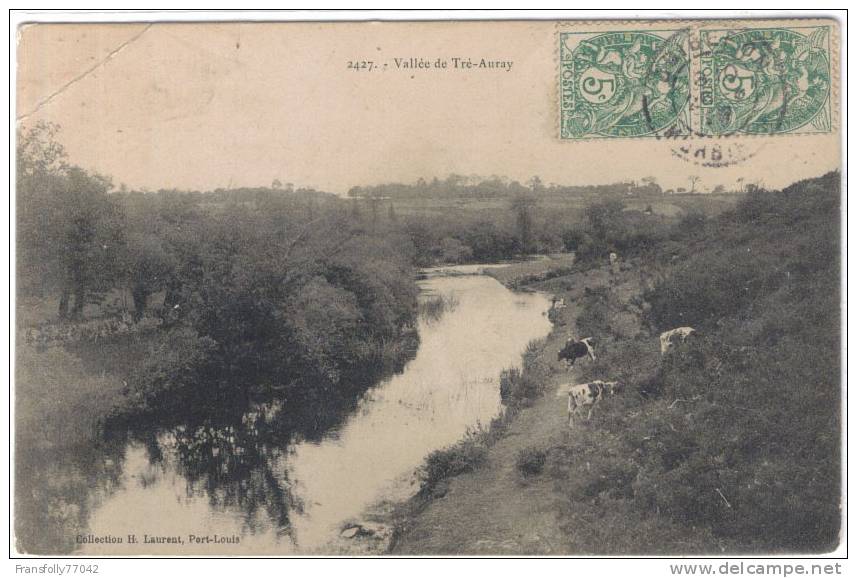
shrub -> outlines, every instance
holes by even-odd
[[[473,470],[485,461],[487,454],[487,447],[477,434],[470,434],[459,442],[447,448],[436,450],[428,456],[419,474],[421,482],[421,493],[429,493],[441,482],[448,479]]]
[[[147,412],[157,410],[187,412],[189,407],[215,406],[220,396],[216,394],[224,375],[215,355],[216,344],[211,338],[198,336],[191,328],[171,329],[162,339],[152,344],[144,362],[133,371],[128,381],[128,411]]]
[[[643,397],[656,397],[661,394],[663,387],[663,374],[659,369],[645,374],[641,374],[639,378],[633,383],[633,388]]]
[[[545,450],[531,447],[519,451],[516,460],[516,468],[525,476],[534,476],[540,474],[544,468],[547,454]]]
[[[768,269],[767,256],[733,249],[720,254],[710,253],[696,256],[676,271],[666,280],[658,284],[645,298],[652,304],[651,314],[655,325],[663,330],[679,326],[705,327],[713,324],[719,319],[736,313],[770,291],[770,285],[765,275]]]
[[[585,291],[585,295],[583,299],[581,311],[577,318],[576,322],[578,333],[582,336],[600,336],[612,334],[611,321],[611,309],[608,301],[609,297],[606,288],[600,287],[595,289]]]
[[[529,364],[525,353],[524,369],[513,368],[502,370],[500,377],[500,390],[501,398],[506,404],[514,407],[531,405],[543,393],[547,383],[548,366],[542,361],[533,359]]]
[[[580,229],[568,229],[562,233],[562,240],[566,251],[575,253],[577,258],[582,259],[589,256],[592,252],[592,247],[594,242],[590,235]]]

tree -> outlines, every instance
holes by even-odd
[[[59,124],[41,121],[28,128],[20,128],[17,134],[16,168],[19,181],[38,174],[53,174],[61,172],[66,166],[66,153],[63,146],[55,139],[60,130]]]
[[[753,182],[746,185],[745,192],[750,193],[758,192],[765,190],[763,180],[757,180]]]
[[[452,237],[446,237],[440,241],[441,258],[444,263],[462,263],[467,261],[472,258],[472,249],[457,239]]]
[[[642,186],[641,188],[645,190],[645,192],[653,194],[662,194],[663,191],[661,187],[657,182],[656,178],[652,176],[648,176],[641,179]]]
[[[625,205],[619,200],[613,199],[602,202],[593,204],[587,207],[584,212],[588,222],[590,231],[598,240],[603,242],[616,237],[620,234],[623,227],[622,222],[622,212]]]
[[[362,220],[362,212],[359,198],[355,197],[350,202],[352,219],[356,222]]]
[[[512,207],[515,217],[516,227],[521,253],[530,253],[534,251],[534,224],[533,213],[536,202],[534,198],[526,194],[522,194],[515,197],[512,202]]]
[[[174,257],[165,245],[163,238],[150,231],[129,231],[127,244],[125,265],[127,269],[126,278],[131,291],[134,304],[134,321],[139,321],[146,312],[149,297],[157,291],[167,288],[175,273],[177,266]]]
[[[18,132],[16,166],[18,171],[16,183],[16,199],[18,234],[18,267],[21,291],[37,294],[54,291],[60,291],[59,317],[79,316],[88,300],[97,300],[119,279],[123,243],[123,221],[120,206],[106,194],[113,187],[109,180],[65,163],[65,155],[61,145],[56,140],[59,126],[40,122],[31,128],[23,128]]]
[[[377,232],[377,227],[379,211],[379,204],[380,200],[376,197],[372,197],[370,200],[370,205],[372,217],[372,230],[373,234]]]
[[[115,286],[119,280],[124,241],[122,213],[117,204],[106,196],[111,184],[102,177],[91,175],[75,166],[67,170],[65,187],[57,191],[60,209],[65,212],[65,217],[60,223],[63,245],[54,249],[62,266],[63,278],[59,308],[60,317],[65,317],[68,312],[69,296],[73,294],[74,304],[70,312],[71,317],[79,317],[87,301],[99,302],[104,293]]]
[[[699,181],[700,181],[700,177],[696,175],[690,175],[688,178],[690,185],[689,193],[694,193],[696,190],[696,186]]]
[[[474,260],[481,262],[489,262],[513,257],[518,243],[512,234],[500,229],[492,221],[479,221],[468,228],[465,234],[465,242],[471,248]]]

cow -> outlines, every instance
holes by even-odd
[[[574,366],[576,359],[584,357],[588,355],[592,361],[596,360],[593,347],[590,342],[592,338],[589,337],[576,341],[572,338],[568,339],[564,347],[558,352],[557,361],[565,361],[569,369]]]
[[[619,382],[613,381],[606,382],[601,380],[598,380],[587,383],[581,384],[567,384],[561,385],[557,392],[557,397],[568,396],[568,402],[567,408],[568,414],[568,426],[572,427],[575,413],[581,408],[585,406],[589,407],[587,418],[589,420],[595,405],[599,401],[606,395],[611,396],[620,391],[622,388]]]
[[[691,327],[680,327],[664,332],[660,336],[660,342],[661,354],[665,355],[676,342],[684,342],[689,337],[697,333],[695,329]]]

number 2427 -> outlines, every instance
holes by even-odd
[[[364,61],[348,61],[347,65],[347,69],[352,70],[358,71],[363,70],[371,71],[376,67],[373,61]]]

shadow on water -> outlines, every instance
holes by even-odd
[[[282,538],[290,539],[290,514],[302,514],[304,505],[293,492],[286,467],[280,467],[294,443],[320,441],[356,411],[361,395],[386,378],[400,373],[416,353],[419,339],[415,332],[407,337],[402,356],[382,367],[353,373],[342,381],[349,386],[336,388],[320,383],[301,396],[286,397],[275,388],[255,392],[253,399],[229,399],[213,413],[209,408],[184,408],[167,421],[152,414],[110,420],[101,436],[92,443],[48,451],[29,449],[16,452],[16,533],[19,550],[34,554],[65,554],[77,552],[90,536],[89,517],[111,496],[132,484],[142,489],[155,486],[171,471],[181,475],[185,498],[205,497],[212,510],[238,512],[243,518],[242,531],[252,534],[272,530]],[[144,464],[130,464],[131,458],[140,461]]]
[[[19,550],[33,554],[52,554],[73,552],[79,545],[77,537],[86,533],[89,517],[102,501],[118,487],[124,465],[124,441],[116,439],[104,439],[95,444],[53,451],[16,451],[15,466],[16,491],[15,502],[16,535]]]
[[[528,341],[546,335],[551,325],[544,314],[549,304],[545,296],[513,293],[486,276],[442,276],[421,281],[423,296],[436,302],[422,319],[408,346],[392,345],[400,354],[394,363],[345,376],[337,388],[323,382],[300,388],[257,387],[250,398],[217,398],[159,413],[113,420],[97,443],[50,452],[19,451],[16,466],[16,530],[20,550],[35,554],[271,554],[325,552],[342,527],[378,499],[407,499],[414,470],[431,451],[455,442],[476,424],[489,422],[500,411],[501,401],[496,379],[502,369],[518,363]],[[233,547],[183,546],[178,550],[161,544],[129,546],[126,536],[136,533],[141,543],[144,533],[187,537],[192,532],[241,537]],[[125,544],[98,542],[106,538],[126,538]]]

